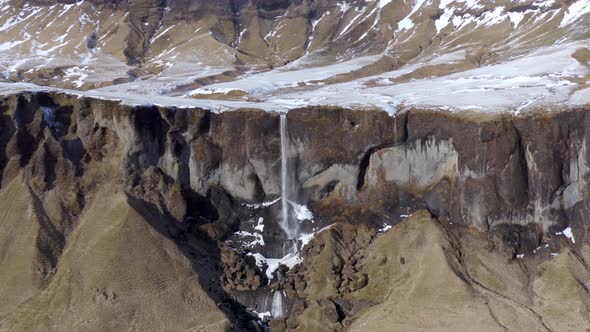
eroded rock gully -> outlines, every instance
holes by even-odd
[[[26,273],[28,279],[18,280],[22,295],[9,294],[14,286],[1,288],[0,328],[15,329],[40,326],[77,328],[128,314],[136,318],[136,328],[155,328],[149,314],[142,314],[133,296],[171,308],[169,323],[160,327],[249,330],[261,328],[240,294],[252,294],[268,288],[285,293],[288,317],[270,321],[270,330],[343,330],[426,329],[438,326],[451,331],[476,321],[485,330],[568,330],[589,326],[590,194],[589,109],[532,112],[522,116],[418,110],[408,110],[391,117],[385,112],[324,107],[297,109],[288,112],[288,136],[297,205],[308,206],[315,216],[302,218],[303,233],[316,235],[300,252],[304,261],[290,270],[280,266],[269,278],[251,253],[269,254],[281,238],[276,200],[281,194],[281,147],[278,114],[251,109],[214,113],[205,110],[150,106],[131,107],[117,102],[38,91],[5,96],[0,103],[0,193],[4,197],[2,231],[17,239],[0,250],[2,266],[13,262],[6,257],[17,256],[21,263],[5,279]],[[109,281],[88,277],[93,270],[80,262],[94,242],[119,249],[129,272],[117,289],[121,270],[105,273]],[[61,313],[66,302],[91,308],[84,323]],[[157,300],[126,293],[124,285],[138,278],[143,288],[153,289]],[[185,312],[208,312],[193,322],[174,326]],[[67,284],[75,292],[92,295],[63,299],[57,290]],[[112,228],[124,235],[103,243]],[[73,274],[88,282],[71,286]],[[26,231],[16,226],[23,220],[32,220]],[[560,232],[569,227],[575,244]],[[43,311],[43,315],[30,319],[31,310]],[[239,234],[256,237],[255,241],[240,240]],[[101,259],[96,259],[96,267],[110,265]],[[94,239],[87,234],[104,234]]]

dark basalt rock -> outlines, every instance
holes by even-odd
[[[391,117],[384,112],[311,107],[291,111],[288,115],[288,132],[297,202],[311,204],[321,217],[341,219],[378,226],[377,220],[395,223],[404,215],[425,207],[438,217],[487,230],[505,231],[502,225],[537,225],[534,232],[558,231],[573,224],[576,237],[585,242],[584,228],[587,213],[590,157],[588,153],[590,110],[580,109],[549,113],[538,111],[524,116],[469,114],[412,110]],[[35,162],[46,160],[46,166],[38,167],[34,173],[44,177],[42,182],[52,187],[55,160],[63,154],[74,176],[83,169],[79,163],[104,158],[110,152],[97,149],[96,142],[117,144],[124,156],[120,177],[136,186],[142,177],[141,171],[154,166],[180,188],[179,193],[188,190],[207,199],[215,206],[218,216],[215,223],[227,225],[213,232],[216,238],[222,238],[239,224],[239,202],[260,202],[280,196],[280,144],[278,115],[259,110],[245,109],[217,114],[202,110],[153,107],[130,107],[111,101],[82,98],[78,99],[57,93],[24,93],[4,98],[3,104],[0,165],[5,168],[18,159],[20,167],[26,166],[36,153]],[[54,126],[49,128],[42,111],[43,106],[55,110]],[[52,133],[55,141],[47,140],[46,130]],[[45,147],[37,153],[40,144]]]

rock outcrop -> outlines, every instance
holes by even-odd
[[[476,329],[484,331],[524,330],[547,331],[559,331],[583,329],[589,325],[586,287],[590,281],[590,272],[587,268],[588,250],[576,251],[567,241],[557,241],[555,245],[563,245],[562,254],[549,261],[551,249],[541,248],[534,257],[511,260],[508,252],[498,249],[497,240],[468,228],[435,219],[423,209],[383,234],[376,236],[360,227],[342,223],[321,233],[307,248],[305,262],[299,271],[308,286],[301,294],[302,300],[284,325],[294,331],[333,330],[366,331],[409,330],[450,331]],[[347,275],[354,276],[358,273],[362,272],[361,277],[353,277],[354,283],[347,282]]]

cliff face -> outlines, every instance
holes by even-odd
[[[273,329],[287,327],[314,330],[313,324],[330,324],[335,331],[370,318],[364,311],[392,298],[374,298],[385,287],[401,287],[388,281],[398,277],[381,274],[379,268],[408,258],[404,252],[427,265],[432,258],[413,242],[428,244],[443,257],[453,283],[473,300],[494,296],[492,317],[508,312],[506,300],[531,315],[537,326],[548,329],[543,312],[536,313],[550,301],[537,299],[551,280],[535,281],[535,268],[555,269],[574,281],[567,290],[588,289],[590,178],[590,110],[584,108],[522,115],[459,113],[413,109],[391,117],[386,112],[322,107],[295,109],[286,114],[288,158],[293,196],[291,210],[300,215],[304,206],[312,216],[301,216],[301,234],[317,234],[303,250],[303,263],[291,269],[265,273],[267,265],[254,263],[253,253],[268,255],[282,240],[276,200],[282,193],[280,115],[250,108],[218,113],[197,109],[148,106],[131,107],[117,102],[55,93],[19,93],[4,97],[0,105],[0,192],[6,213],[2,234],[13,234],[16,242],[6,239],[0,262],[6,272],[13,256],[21,264],[7,280],[19,279],[19,296],[12,294],[14,286],[2,288],[2,326],[8,329],[47,326],[51,329],[77,326],[80,315],[56,315],[66,304],[86,306],[87,326],[99,329],[106,318],[137,319],[138,328],[151,326],[148,311],[171,306],[175,316],[191,311],[210,312],[211,316],[198,318],[198,325],[214,330],[231,323],[235,329],[252,327],[245,305],[269,284],[287,294],[290,319],[271,323]],[[380,251],[389,237],[407,233],[404,219],[423,209],[416,218],[440,225],[419,227],[427,238],[409,240],[387,255]],[[509,279],[513,272],[503,272],[501,266],[513,263],[523,267],[517,287],[506,281],[499,285],[480,280]],[[524,292],[521,299],[509,295],[505,287],[516,287]],[[426,279],[415,281],[437,293],[440,289]],[[28,319],[30,310],[44,311],[44,318]],[[550,254],[561,250],[567,261],[555,261]],[[144,299],[144,288],[163,291]],[[575,310],[586,310],[587,297],[582,297]],[[199,280],[180,287],[177,281],[186,278]],[[423,303],[415,299],[405,303],[412,309]],[[482,295],[474,295],[463,288],[477,287]],[[126,289],[138,277],[143,286]],[[73,296],[62,299],[64,284]],[[112,247],[113,254],[92,251]],[[129,262],[116,253],[129,251]],[[332,285],[322,292],[324,277]],[[85,259],[96,261],[96,266],[83,265]],[[493,279],[483,272],[487,265],[492,271]],[[144,307],[143,300],[154,304],[153,308]],[[390,226],[396,226],[384,235],[378,235]],[[108,267],[101,278],[100,266]],[[329,230],[318,230],[335,223]]]
[[[539,231],[558,231],[570,225],[578,229],[577,238],[584,239],[583,222],[587,213],[582,207],[588,204],[589,157],[587,150],[589,114],[585,108],[555,112],[536,112],[523,116],[447,112],[412,109],[392,117],[382,111],[358,111],[328,107],[293,109],[288,114],[288,137],[298,202],[327,210],[339,204],[346,204],[355,209],[393,215],[426,207],[436,215],[484,230],[490,230],[504,224],[525,226],[537,224]],[[250,109],[219,113],[196,109],[168,108],[152,106],[132,107],[109,101],[82,97],[77,99],[60,93],[24,93],[5,98],[3,123],[4,181],[8,181],[18,168],[47,159],[53,160],[46,167],[36,166],[35,173],[30,175],[41,191],[53,187],[66,173],[76,178],[84,175],[85,164],[115,157],[121,166],[117,171],[122,180],[135,185],[141,176],[139,170],[154,169],[182,188],[204,196],[215,186],[240,202],[255,203],[274,198],[281,194],[279,114]],[[101,155],[86,161],[94,152],[97,139],[117,153],[99,150]],[[388,210],[395,205],[400,211]],[[362,217],[351,212],[355,219]]]

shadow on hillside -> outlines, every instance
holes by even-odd
[[[217,243],[201,231],[195,224],[179,223],[162,214],[155,205],[140,198],[127,194],[127,198],[130,205],[137,212],[157,231],[174,242],[182,253],[190,260],[193,271],[197,274],[200,285],[215,302],[224,313],[232,325],[227,331],[247,331],[258,330],[255,326],[255,317],[248,313],[243,306],[233,299],[223,289],[220,282],[221,269],[220,265],[221,259],[221,253]]]

